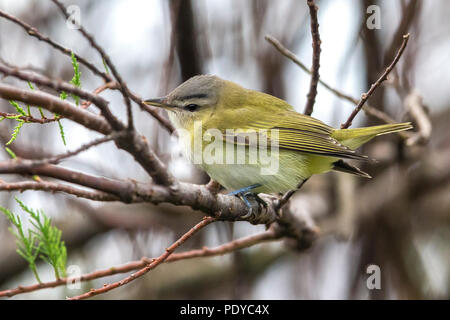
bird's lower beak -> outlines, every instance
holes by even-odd
[[[162,108],[168,110],[170,110],[174,108],[168,104],[167,101],[166,97],[161,97],[163,98],[146,99],[148,100],[143,101],[144,104],[149,105],[156,107]]]

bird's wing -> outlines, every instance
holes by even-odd
[[[314,118],[300,114],[294,111],[285,110],[265,117],[262,119],[253,116],[254,120],[248,121],[239,129],[223,131],[224,139],[228,142],[250,145],[259,140],[252,139],[249,133],[254,129],[259,130],[258,134],[267,137],[268,142],[267,146],[275,144],[281,149],[291,150],[306,153],[341,158],[345,158],[361,160],[367,160],[367,157],[359,154],[338,142],[337,140],[331,137],[333,128]]]

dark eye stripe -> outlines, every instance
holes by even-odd
[[[198,99],[202,98],[206,98],[207,96],[207,94],[191,94],[193,95],[184,96],[179,98],[179,100],[183,101],[185,100],[194,99],[198,98]]]

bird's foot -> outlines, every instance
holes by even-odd
[[[249,199],[250,198],[256,201],[256,202],[259,207],[258,210],[262,207],[266,209],[267,209],[268,206],[266,202],[257,195],[259,194],[249,191],[251,190],[261,186],[261,184],[254,184],[231,192],[227,195],[235,195],[239,197],[245,204],[248,208],[248,212],[244,215],[240,217],[243,219],[248,219],[250,218],[255,219],[254,208]],[[260,210],[256,211],[260,212]]]

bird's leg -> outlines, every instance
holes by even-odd
[[[253,189],[257,188],[261,186],[261,184],[255,184],[239,189],[235,190],[227,194],[228,195],[238,195],[243,194]]]
[[[261,184],[254,184],[228,193],[228,195],[235,195],[239,196],[249,209],[248,213],[241,217],[244,219],[246,219],[250,217],[253,213],[253,207],[248,199],[250,196],[254,198],[258,204],[264,206],[262,207],[267,208],[267,203],[263,200],[255,193],[250,191],[251,190],[261,186]]]

